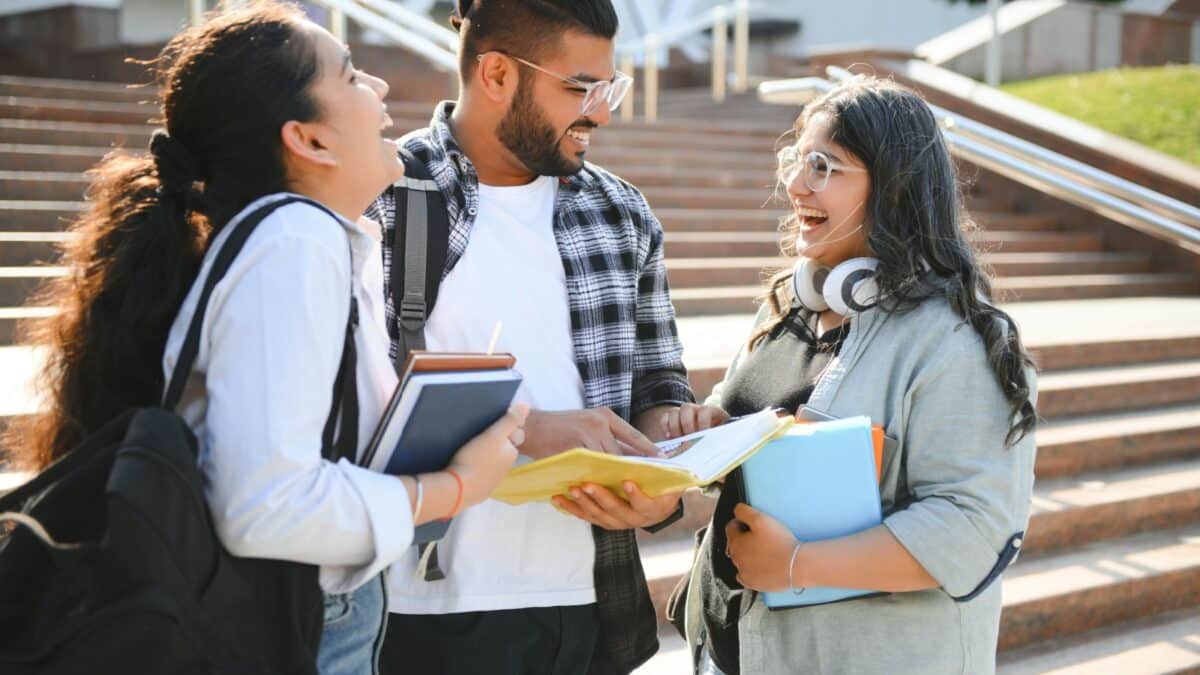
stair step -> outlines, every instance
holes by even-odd
[[[715,258],[724,256],[747,257],[768,257],[780,255],[779,234],[774,231],[676,231],[666,230],[664,239],[665,253],[668,258],[703,257]],[[1102,248],[1102,236],[1097,233],[1054,232],[982,231],[970,237],[988,253],[1073,252],[1100,252]]]
[[[1173,461],[1038,481],[1033,496],[1033,511],[1024,546],[1026,555],[1040,555],[1053,550],[1150,531],[1184,526],[1200,521],[1200,453],[1196,456]]]
[[[1048,418],[1143,408],[1200,401],[1200,358],[1176,361],[1146,364],[1130,364],[1045,373],[1039,378],[1038,412]]]
[[[1002,617],[999,647],[1001,651],[1171,611],[1197,607],[1200,603],[1200,526],[1190,526],[1097,543],[1055,555],[1019,561],[1007,573],[1003,581],[1004,609]]]
[[[1200,278],[1190,274],[1168,273],[1141,273],[1137,274],[1100,274],[1049,276],[1042,277],[1032,276],[1010,277],[997,279],[993,286],[1000,301],[1037,301],[1139,296],[1148,295],[1191,295],[1200,290]]]
[[[147,87],[131,86],[125,83],[113,82],[97,82],[77,80],[0,75],[0,96],[11,97],[21,97],[134,103],[153,99],[157,93],[152,89]]]
[[[1200,615],[1193,607],[1143,619],[1121,623],[1063,639],[1051,640],[1025,648],[1001,653],[997,660],[997,674],[1002,675],[1030,675],[1052,673],[1056,675],[1080,675],[1110,673],[1125,675],[1180,675],[1200,672]]]
[[[68,272],[67,268],[54,266],[27,266],[23,267],[0,267],[0,306],[17,306],[24,305],[29,297],[41,283],[48,279],[66,276]]]
[[[11,171],[44,171],[81,173],[93,167],[111,148],[102,147],[28,144],[14,143],[0,143],[0,170]]]
[[[587,160],[622,176],[622,165],[649,166],[670,169],[713,165],[729,170],[761,172],[774,166],[773,152],[767,150],[756,152],[737,152],[697,148],[684,144],[669,148],[642,148],[635,145],[608,142],[598,137],[595,143],[588,151]],[[750,201],[750,205],[762,203],[765,191],[758,191],[758,201]],[[649,198],[650,205],[656,208],[661,205]]]
[[[1069,369],[1193,358],[1200,358],[1200,334],[1184,332],[1180,334],[1140,338],[1125,338],[1106,340],[1082,340],[1065,343],[1033,345],[1029,348],[1041,371],[1056,371]]]
[[[1191,456],[1200,451],[1200,402],[1146,410],[1123,411],[1047,421],[1038,427],[1037,434],[1038,447],[1036,473],[1038,477],[1058,477]]]
[[[773,171],[766,169],[733,169],[721,167],[678,167],[668,171],[661,166],[637,164],[623,162],[608,168],[623,179],[640,188],[664,186],[679,186],[756,189],[768,191],[773,187],[775,180]],[[662,210],[656,210],[655,214],[663,221]]]
[[[65,201],[82,199],[88,182],[81,173],[75,172],[0,170],[0,200],[15,200],[20,199],[35,200]]]
[[[1194,293],[1200,283],[1195,276],[1184,274],[1111,274],[1107,275],[1059,275],[1042,277],[1030,276],[1000,278],[993,283],[998,297],[1006,302],[1045,300],[1059,300],[1157,295],[1186,294]],[[672,296],[677,313],[681,316],[746,313],[756,311],[752,300],[762,292],[762,285],[742,285],[738,286],[681,288],[672,291]]]
[[[139,150],[147,147],[152,129],[148,124],[132,124],[71,122],[37,119],[0,119],[0,143],[31,145],[55,145],[96,147],[107,149],[118,146]]]
[[[0,230],[19,231],[58,232],[66,228],[68,222],[78,217],[86,204],[82,201],[9,200],[0,200]]]
[[[0,266],[24,266],[55,261],[59,256],[59,248],[69,237],[65,232],[16,232],[0,231]]]
[[[58,310],[47,307],[8,307],[0,306],[0,345],[12,345],[16,341],[19,323],[23,321],[53,315]]]
[[[771,161],[764,168],[774,168],[775,138],[765,134],[744,134],[724,132],[714,133],[700,133],[685,129],[675,128],[635,127],[614,124],[598,129],[595,133],[596,147],[609,143],[611,139],[620,138],[622,145],[632,145],[637,147],[670,149],[679,148],[699,148],[737,153],[752,152],[766,157]]]
[[[156,105],[131,102],[99,101],[13,96],[0,96],[0,119],[24,119],[72,122],[91,122],[125,124],[148,124],[150,119],[159,114],[159,109]]]
[[[1080,253],[991,253],[982,255],[997,276],[1036,276],[1065,274],[1128,273],[1142,273],[1150,271],[1151,259],[1150,253],[1134,252],[1127,253],[1084,252]],[[782,256],[765,257],[670,258],[666,260],[671,288],[731,285],[747,285],[761,282],[769,272],[791,266],[794,261]]]
[[[702,190],[703,185],[679,185],[661,178],[652,183],[641,183],[622,172],[622,177],[639,186],[647,187],[646,194],[664,230],[680,232],[709,232],[732,231],[776,232],[787,211],[772,201],[772,179],[765,179],[761,185],[753,186],[739,184],[735,190]],[[973,200],[973,208],[981,209],[974,216],[987,229],[994,231],[1027,232],[1058,232],[1058,221],[1055,217],[1006,213],[993,209],[1002,208],[990,197],[980,197]],[[701,208],[697,203],[683,202],[690,195],[703,196],[704,192],[714,193],[723,205],[712,208]],[[671,190],[666,199],[658,187]],[[682,201],[682,205],[668,204],[667,201]],[[655,171],[655,169],[642,167],[642,171]],[[738,175],[750,174],[748,171],[738,171]],[[672,169],[671,175],[675,175],[680,169]],[[763,208],[745,208],[747,204]]]

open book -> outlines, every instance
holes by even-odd
[[[408,475],[438,471],[445,468],[456,451],[506,413],[521,383],[521,376],[514,368],[516,359],[510,354],[477,354],[413,352],[364,456],[363,464],[372,470],[395,475]],[[448,527],[448,521],[433,521],[417,527],[413,543],[423,543],[441,538]]]
[[[767,442],[785,432],[793,423],[791,416],[778,417],[774,410],[765,410],[708,430],[659,443],[660,457],[619,456],[581,448],[577,448],[518,467],[511,471],[492,494],[492,498],[512,504],[547,500],[585,482],[604,486],[618,494],[623,494],[622,484],[632,480],[650,497],[715,482],[742,463]]]

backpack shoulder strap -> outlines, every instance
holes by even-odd
[[[174,411],[182,398],[184,388],[198,354],[201,333],[210,298],[216,286],[225,275],[255,229],[265,219],[281,207],[298,202],[304,202],[323,211],[340,224],[341,219],[321,203],[299,196],[288,196],[263,205],[237,222],[231,234],[221,246],[206,278],[162,404],[163,408]],[[348,455],[352,460],[357,450],[357,390],[355,374],[356,356],[354,333],[357,324],[357,302],[350,287],[350,308],[343,348],[343,353],[334,387],[333,403],[323,433],[323,454],[328,460]],[[333,437],[335,424],[339,432],[336,442]],[[336,424],[340,409],[342,424]]]
[[[405,176],[392,187],[395,206],[395,226],[391,244],[390,296],[396,315],[396,366],[401,368],[410,351],[425,349],[424,326],[435,303],[448,251],[449,219],[444,196],[425,165],[409,150],[402,147],[399,153],[405,166]]]
[[[445,198],[426,166],[407,148],[401,147],[400,155],[405,167],[405,176],[392,187],[395,209],[395,225],[391,243],[390,296],[396,315],[395,337],[397,341],[395,363],[398,372],[402,369],[410,351],[425,349],[424,327],[434,306],[448,253],[449,217]],[[444,579],[445,575],[439,566],[436,541],[421,544],[417,575],[429,582]]]

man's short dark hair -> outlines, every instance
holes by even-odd
[[[473,69],[479,54],[497,50],[535,62],[555,53],[561,43],[561,36],[570,30],[610,40],[615,36],[619,23],[611,0],[458,0],[456,13],[451,18],[451,25],[461,34],[460,72],[465,78]]]

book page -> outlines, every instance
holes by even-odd
[[[625,457],[629,460],[684,469],[703,481],[710,482],[720,477],[726,470],[780,425],[779,418],[771,408],[742,417],[718,427],[661,442],[657,445],[663,454],[659,457]]]

